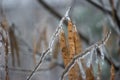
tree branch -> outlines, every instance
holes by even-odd
[[[74,65],[78,59],[79,59],[88,54],[90,53],[87,53],[94,49],[96,50],[98,48],[100,47],[98,46],[105,45],[108,40],[110,36],[111,32],[110,31],[102,41],[96,43],[88,48],[80,54],[79,54],[73,58],[69,64],[67,66],[63,72],[62,75],[59,80],[63,80],[65,76],[66,74],[67,76],[67,74]],[[112,64],[111,61],[110,63]],[[98,52],[97,54],[99,54]],[[101,55],[100,54],[100,56],[101,56]],[[107,57],[107,59],[108,59],[108,58]],[[114,66],[115,66],[115,65],[114,64]]]
[[[94,6],[100,10],[104,13],[106,13],[110,15],[112,17],[113,16],[111,11],[110,11],[106,9],[94,2],[90,0],[86,0],[86,1]],[[120,20],[117,14],[116,10],[114,10],[115,12],[114,16],[115,18],[115,22],[118,26],[118,27],[120,31]]]
[[[53,15],[57,18],[60,19],[62,18],[61,14],[54,10],[51,6],[44,2],[46,1],[43,0],[38,0],[39,4],[40,4]],[[89,39],[83,35],[79,32],[79,34],[82,40],[86,42],[88,45],[90,43]],[[67,25],[67,24],[64,20],[64,24]]]

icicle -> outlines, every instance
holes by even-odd
[[[62,18],[54,34],[53,34],[49,44],[49,48],[43,53],[42,54],[40,60],[34,69],[31,73],[27,78],[27,80],[30,80],[34,74],[35,72],[39,67],[42,63],[42,62],[46,56],[47,54],[48,56],[48,53],[52,52],[52,47],[56,38],[59,34],[61,29],[62,29],[63,22],[66,18],[67,16],[68,18],[68,14],[71,8],[69,8],[66,12],[65,16]]]
[[[72,7],[73,6],[69,7],[67,11],[66,10],[65,18],[69,20],[70,20],[69,13]]]
[[[95,56],[95,63],[98,64],[99,60],[97,52],[96,48],[97,50],[97,47],[93,48],[96,50],[94,50]]]
[[[92,65],[92,60],[94,52],[94,49],[92,50],[89,52],[87,52],[91,55],[90,56],[87,63],[87,67],[90,68],[91,63]]]
[[[80,71],[82,75],[83,80],[86,80],[86,75],[81,62],[80,59],[80,58],[76,60],[78,65],[79,65]]]
[[[101,59],[104,60],[104,54],[105,56],[104,51],[104,45],[101,45],[99,48],[101,52]]]

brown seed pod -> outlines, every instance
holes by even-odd
[[[62,52],[63,62],[64,60],[64,65],[67,66],[67,64],[68,64],[70,60],[69,59],[68,48],[67,48],[65,35],[63,30],[61,30],[59,38],[60,47]]]
[[[75,25],[73,27],[74,37],[75,49],[75,51],[76,55],[80,53],[82,50],[82,44],[80,43],[82,43],[79,36]]]

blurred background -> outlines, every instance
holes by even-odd
[[[120,41],[120,1],[118,0],[65,0],[0,0],[0,21],[4,20],[3,19],[3,13],[9,25],[14,31],[14,33],[16,37],[18,46],[19,46],[19,55],[18,57],[16,53],[15,55],[14,53],[15,57],[13,61],[13,55],[12,53],[8,54],[8,64],[9,76],[9,80],[26,80],[26,79],[35,66],[35,62],[37,64],[40,58],[41,53],[45,50],[46,50],[49,44],[51,37],[55,31],[58,26],[60,20],[64,15],[67,9],[72,5],[72,8],[70,12],[70,17],[75,24],[76,24],[80,37],[82,41],[82,50],[84,50],[91,45],[98,41],[102,40],[110,29],[112,33],[106,45],[107,51],[107,53],[106,53],[110,60],[112,62],[115,64],[116,74],[116,79],[114,80],[119,80],[119,67]],[[56,47],[57,43],[57,39],[54,44],[52,55],[48,55],[43,62],[41,67],[39,69],[34,75],[31,80],[58,80],[62,73],[64,69],[64,67],[63,62],[60,50]],[[0,80],[5,80],[5,72],[4,68],[5,68],[4,50],[2,46],[2,43],[0,43]],[[106,62],[102,65],[102,80],[109,80],[110,74],[110,68],[111,64],[110,64]],[[38,48],[34,47],[38,44]],[[14,38],[13,41],[14,43]],[[19,56],[19,61],[18,59]],[[20,60],[20,65],[19,63]]]

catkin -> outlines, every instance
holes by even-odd
[[[75,53],[75,45],[74,38],[77,38],[77,35],[76,37],[74,33],[75,33],[73,26],[73,24],[71,20],[69,20],[68,23],[68,41],[69,53],[69,57],[71,61],[75,55],[76,51]],[[72,67],[69,73],[68,77],[69,75],[68,79],[69,77],[69,80],[77,80],[81,77],[79,77],[79,73],[77,72],[79,72],[79,68],[77,64],[76,63],[73,67],[73,69]]]
[[[74,24],[73,26],[73,35],[74,39],[75,51],[75,55],[81,54],[79,53],[82,51],[82,47],[80,38],[77,32],[76,26]],[[75,64],[74,69],[75,67],[76,79],[78,80],[82,80],[82,78],[80,74],[80,70],[78,64]]]
[[[69,62],[69,58],[68,49],[66,43],[65,34],[63,30],[61,30],[59,38],[60,47],[62,52],[63,62],[64,60],[64,64],[66,67]]]
[[[73,58],[75,55],[75,50],[74,37],[73,29],[73,25],[71,20],[69,20],[68,23],[68,42],[69,52],[70,56],[69,54],[70,59],[74,59]]]
[[[75,54],[78,55],[82,50],[82,44],[80,43],[82,43],[79,36],[77,32],[76,26],[74,24],[73,29],[74,33],[74,37],[75,49]]]

